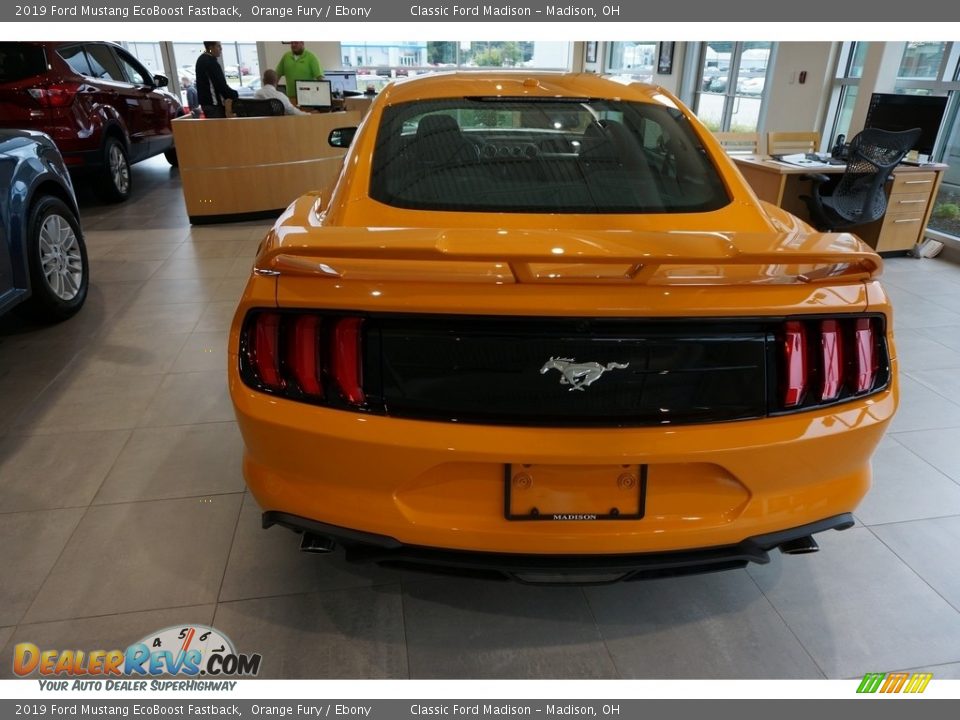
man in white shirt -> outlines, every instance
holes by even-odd
[[[287,95],[277,90],[276,86],[278,79],[276,71],[272,69],[268,69],[263,73],[262,80],[262,86],[254,94],[254,99],[275,99],[279,100],[283,103],[286,115],[304,115],[309,114],[292,105]]]

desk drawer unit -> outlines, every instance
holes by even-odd
[[[930,203],[937,179],[937,172],[901,172],[894,175],[889,197],[887,210],[876,243],[876,251],[884,252],[908,250],[921,240]]]

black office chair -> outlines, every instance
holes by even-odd
[[[261,117],[282,116],[286,113],[282,101],[276,98],[260,99],[241,98],[233,101],[232,106],[234,115],[238,117]]]
[[[887,204],[887,197],[883,187],[893,170],[915,145],[921,134],[920,128],[897,132],[870,128],[863,130],[850,143],[846,171],[831,192],[827,193],[823,186],[830,181],[830,176],[823,174],[808,175],[804,177],[813,181],[813,195],[801,197],[808,206],[814,226],[820,231],[837,231],[873,222],[883,217]]]

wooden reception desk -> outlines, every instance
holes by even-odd
[[[311,190],[329,191],[338,175],[346,149],[332,147],[327,143],[330,130],[342,127],[356,127],[362,118],[360,112],[339,112],[296,116],[212,119],[181,118],[172,122],[186,207],[191,223],[220,222],[278,213],[299,196]]]

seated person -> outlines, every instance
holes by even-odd
[[[286,94],[278,91],[276,85],[279,77],[274,69],[268,69],[263,73],[262,80],[262,86],[254,94],[254,99],[275,99],[279,100],[283,103],[286,115],[306,115],[307,113],[294,106]]]

